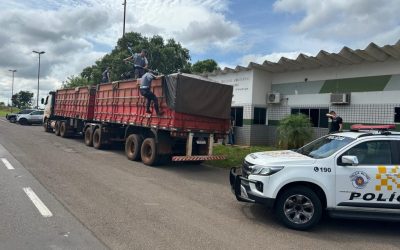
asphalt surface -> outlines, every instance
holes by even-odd
[[[259,205],[239,203],[234,198],[229,188],[228,170],[199,165],[180,164],[160,167],[148,167],[140,163],[128,161],[122,149],[117,147],[107,150],[98,150],[85,146],[80,138],[66,139],[44,132],[41,126],[23,126],[9,123],[0,117],[0,143],[12,156],[22,171],[28,170],[39,183],[38,194],[49,206],[55,217],[68,213],[59,222],[60,232],[82,232],[75,243],[60,245],[59,249],[101,249],[94,246],[78,244],[101,243],[111,249],[400,249],[400,228],[397,223],[325,219],[313,230],[304,232],[287,229],[277,222],[272,212]],[[29,230],[32,222],[38,230],[57,232],[49,223],[29,221],[21,225],[1,209],[15,190],[20,189],[9,179],[14,177],[2,177],[9,170],[0,162],[1,171],[0,186],[0,223],[7,221],[8,226],[0,228],[0,249],[40,249],[40,245],[33,244],[31,248],[2,248],[1,244],[6,236],[15,233],[11,231],[17,224],[21,230]],[[19,210],[19,217],[28,216],[37,211],[33,207],[30,211],[23,209]],[[44,233],[42,240],[48,243],[49,237]],[[13,239],[8,239],[7,246],[13,246]],[[21,206],[26,206],[28,201],[21,202]],[[93,235],[99,241],[93,240]]]

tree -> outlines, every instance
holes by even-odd
[[[286,117],[279,122],[278,131],[279,142],[279,146],[286,149],[293,149],[298,148],[304,145],[308,141],[312,138],[313,131],[309,117],[302,114],[298,114],[292,115]]]
[[[85,86],[90,85],[89,82],[89,80],[87,78],[79,76],[75,76],[73,75],[69,77],[68,77],[66,81],[63,85],[62,87],[65,88],[74,88],[80,86]]]
[[[192,65],[191,70],[196,73],[213,72],[214,70],[218,70],[220,69],[216,61],[212,59],[205,59],[207,60],[199,61],[198,61]]]
[[[12,104],[20,109],[23,108],[31,107],[32,105],[33,93],[28,91],[20,91],[12,96]]]
[[[0,102],[0,108],[1,108],[5,107],[5,103],[4,102]]]
[[[70,76],[67,82],[66,86],[74,86],[78,84],[77,86],[100,83],[102,78],[102,73],[108,66],[111,67],[111,80],[117,80],[121,79],[121,74],[132,70],[132,65],[124,63],[123,60],[131,55],[127,47],[131,47],[133,52],[139,52],[143,49],[147,49],[147,57],[149,61],[149,68],[164,74],[168,74],[180,71],[190,73],[191,69],[189,50],[182,47],[180,43],[176,43],[173,38],[166,41],[160,36],[154,36],[150,38],[145,37],[138,33],[130,32],[131,33],[126,33],[124,37],[119,39],[116,46],[111,52],[111,53],[96,61],[94,65],[87,67],[81,72],[80,77],[82,79],[76,79],[79,77]],[[81,80],[86,79],[85,81]]]

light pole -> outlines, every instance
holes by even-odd
[[[124,5],[124,14],[123,29],[123,38],[125,34],[125,27],[126,13],[126,0],[123,1],[125,2],[121,5]]]
[[[13,109],[12,110],[13,105],[13,100],[12,102],[13,92],[14,78],[14,73],[18,71],[14,69],[11,70],[11,69],[8,71],[12,72],[12,86],[11,101],[11,112],[14,112],[12,111]]]
[[[38,78],[37,93],[37,104],[36,108],[39,108],[38,104],[39,100],[39,84],[40,68],[40,55],[45,53],[45,51],[37,52],[39,51],[33,51],[31,52],[35,53],[39,55],[38,73]]]

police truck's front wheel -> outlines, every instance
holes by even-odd
[[[287,227],[298,230],[306,230],[311,228],[317,224],[320,220],[322,215],[322,206],[321,201],[318,196],[314,191],[307,187],[301,186],[298,186],[287,189],[277,197],[276,207],[275,205],[275,211],[278,217]]]

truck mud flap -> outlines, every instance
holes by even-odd
[[[199,161],[216,160],[223,160],[227,158],[224,156],[210,156],[204,155],[206,156],[174,156],[172,157],[172,161]]]

